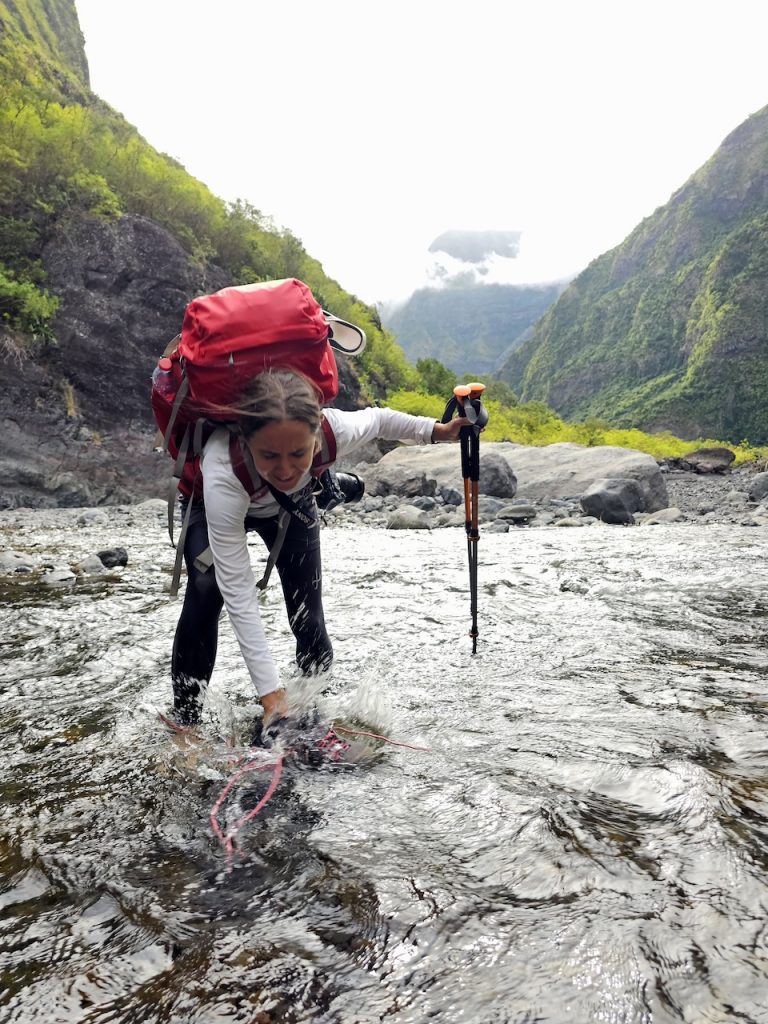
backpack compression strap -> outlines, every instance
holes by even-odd
[[[337,448],[335,435],[330,425],[326,419],[322,416],[321,423],[321,445],[320,450],[313,460],[312,469],[313,475],[319,476],[326,469],[336,461],[337,455]]]
[[[187,425],[179,445],[173,476],[170,482],[168,501],[168,527],[171,544],[175,547],[173,537],[173,521],[176,495],[181,481],[187,456],[192,439],[190,427]],[[180,406],[187,393],[189,385],[187,379],[183,377],[175,397],[170,416],[163,438],[163,451],[168,452],[170,441]]]
[[[172,483],[180,483],[187,452],[191,446],[193,453],[199,457],[202,451],[205,425],[206,421],[202,419],[198,419],[193,426],[188,424],[179,448],[174,477]],[[179,589],[185,542],[192,509],[195,483],[200,470],[198,457],[197,467],[185,513],[183,519],[178,541],[176,545],[176,554],[170,587],[170,596],[176,598]],[[175,502],[175,492],[172,490],[169,496],[169,509],[168,514],[170,539],[173,545],[173,506]]]

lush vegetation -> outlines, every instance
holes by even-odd
[[[489,422],[482,435],[485,441],[508,441],[520,444],[538,446],[567,442],[588,446],[606,445],[632,449],[647,453],[659,460],[679,458],[699,447],[729,447],[736,456],[736,464],[768,460],[768,447],[753,447],[746,439],[735,445],[711,439],[682,440],[668,432],[648,433],[635,429],[620,429],[596,418],[588,418],[582,422],[570,423],[565,421],[543,403],[535,401],[520,404],[510,403],[506,396],[500,400],[494,397],[494,387],[498,382],[490,381],[483,399],[489,414]],[[398,391],[388,396],[387,404],[404,412],[441,419],[452,390],[439,395],[418,391]]]
[[[768,443],[768,294],[765,286],[768,267],[768,106],[735,130],[712,158],[661,209],[641,223],[622,245],[595,260],[571,285],[537,325],[531,338],[512,354],[499,373],[526,400],[541,399],[569,418],[601,417],[623,426],[639,426],[651,431],[667,429],[692,438],[705,431],[735,441],[747,436],[756,444]]]

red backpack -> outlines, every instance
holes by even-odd
[[[234,471],[250,496],[263,485],[257,476],[255,480],[244,444],[233,422],[232,411],[246,386],[259,373],[273,369],[292,369],[302,373],[316,384],[326,405],[338,394],[338,374],[334,350],[358,355],[366,343],[364,331],[323,311],[306,284],[294,278],[226,288],[192,300],[185,309],[181,331],[171,351],[159,359],[152,378],[151,403],[157,425],[163,435],[163,446],[176,460],[174,483],[169,501],[169,532],[173,543],[173,513],[176,489],[189,498],[202,497],[202,481],[199,469],[202,446],[216,427],[225,424],[231,428],[230,453]],[[322,448],[313,462],[312,473],[319,476],[335,459],[335,439],[323,422]],[[183,548],[183,527],[178,548]]]

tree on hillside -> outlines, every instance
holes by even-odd
[[[420,377],[422,389],[426,394],[450,396],[459,379],[455,373],[444,366],[435,358],[417,359],[416,368]]]

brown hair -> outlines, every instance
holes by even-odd
[[[308,378],[296,371],[278,369],[264,372],[255,377],[245,389],[238,403],[238,420],[241,431],[246,440],[256,432],[270,423],[288,420],[297,420],[306,424],[314,434],[320,430],[322,396],[316,385]]]

